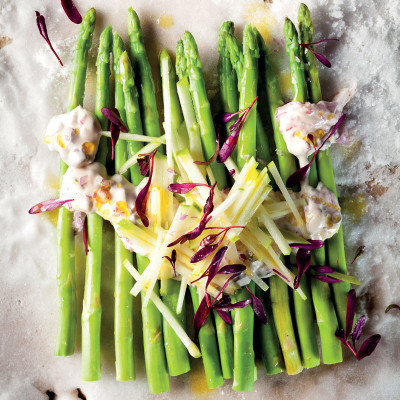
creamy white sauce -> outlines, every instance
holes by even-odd
[[[316,188],[314,188],[307,184],[302,185],[301,196],[305,198],[307,202],[307,204],[304,208],[306,227],[311,239],[316,240],[325,240],[333,236],[339,230],[341,222],[341,210],[336,197],[334,193],[328,190],[320,181]]]
[[[61,159],[68,165],[72,167],[83,167],[93,162],[97,151],[102,131],[98,122],[92,114],[80,106],[68,113],[55,116],[49,122],[44,140],[48,145],[50,150],[59,152]]]
[[[295,101],[286,104],[276,110],[275,117],[279,122],[279,127],[287,146],[289,152],[298,158],[301,167],[308,163],[308,156],[314,152],[314,146],[318,148],[327,137],[331,129],[338,121],[342,114],[343,109],[353,94],[353,89],[346,88],[341,90],[334,98],[331,102],[324,101],[314,104],[307,102],[305,104]],[[324,144],[324,150],[338,139],[339,135],[338,131]],[[314,137],[312,142],[307,136],[311,134]]]
[[[82,212],[86,214],[97,213],[107,220],[113,223],[117,222],[123,218],[136,222],[135,201],[140,189],[129,182],[121,175],[108,176],[105,167],[101,164],[96,162],[81,168],[76,168],[70,167],[65,174],[63,180],[60,195],[60,199],[75,199],[64,205],[68,210],[76,212]]]

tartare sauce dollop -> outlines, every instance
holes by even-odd
[[[72,167],[83,167],[92,163],[95,158],[101,136],[102,130],[96,118],[90,112],[79,106],[68,113],[55,116],[49,122],[44,140],[48,145],[50,150],[59,152],[61,159],[68,165]]]

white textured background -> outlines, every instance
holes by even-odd
[[[69,22],[57,0],[0,0],[0,229],[0,400],[26,400],[47,399],[46,390],[56,391],[59,399],[76,399],[78,386],[89,400],[155,398],[148,394],[142,361],[137,362],[138,376],[137,382],[121,383],[115,381],[112,336],[112,262],[104,266],[103,315],[103,379],[92,384],[80,380],[80,333],[77,338],[76,355],[66,358],[56,358],[53,354],[56,326],[56,256],[54,216],[29,216],[27,210],[37,202],[57,195],[58,156],[49,152],[43,141],[44,130],[51,115],[62,113],[65,108],[71,59],[79,27]],[[359,312],[368,315],[366,333],[381,333],[383,337],[374,355],[360,362],[355,361],[345,350],[345,363],[333,366],[322,366],[293,377],[282,374],[268,378],[260,367],[254,394],[232,393],[229,382],[215,391],[206,391],[200,363],[195,363],[190,375],[171,379],[171,391],[156,398],[313,399],[400,399],[400,357],[399,350],[400,312],[394,310],[385,315],[384,310],[389,303],[400,302],[399,242],[400,132],[399,106],[400,94],[399,68],[400,6],[398,0],[309,0],[317,39],[336,37],[341,41],[319,47],[332,62],[333,69],[320,68],[324,99],[329,99],[341,87],[357,82],[359,91],[348,107],[348,124],[355,143],[349,147],[335,147],[332,152],[338,187],[344,213],[344,227],[348,261],[359,245],[367,245],[366,252],[349,270],[364,283],[358,290]],[[287,60],[281,46],[283,18],[287,15],[295,21],[299,0],[272,0],[265,2],[226,0],[177,1],[136,0],[133,5],[140,17],[155,75],[157,71],[157,55],[163,45],[172,51],[185,29],[191,30],[198,42],[211,96],[216,94],[217,31],[223,20],[232,19],[240,35],[245,23],[251,22],[257,25],[274,51],[285,95],[290,100]],[[82,13],[92,5],[98,10],[94,44],[95,50],[100,31],[109,23],[127,40],[126,11],[130,1],[75,0]],[[46,18],[49,35],[65,66],[61,67],[37,32],[34,10],[40,11]],[[85,101],[89,109],[93,103],[95,72],[94,62],[96,51],[91,50]],[[82,251],[78,251],[78,297],[82,297],[83,262]],[[174,24],[168,29],[157,21],[164,14],[169,14]],[[112,234],[108,231],[107,237],[112,244]]]

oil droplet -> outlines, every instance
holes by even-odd
[[[257,28],[265,40],[267,44],[271,42],[273,37],[271,33],[271,29],[275,26],[277,22],[270,10],[268,3],[260,3],[250,2],[245,4],[244,16],[245,20]]]
[[[339,202],[341,206],[343,214],[345,214],[354,222],[359,222],[362,217],[365,213],[367,208],[366,199],[364,193],[359,195],[355,195],[341,198]]]
[[[194,396],[195,397],[201,395],[201,398],[204,399],[208,397],[207,395],[212,393],[208,388],[206,379],[201,359],[195,359],[192,365],[192,369],[189,375],[189,379],[190,389]]]
[[[160,27],[164,29],[169,29],[174,25],[174,21],[171,15],[167,14],[163,14],[158,18],[157,22]]]

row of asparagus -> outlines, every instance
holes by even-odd
[[[297,374],[304,368],[311,368],[320,364],[315,321],[319,329],[323,363],[330,364],[342,361],[341,344],[334,334],[339,326],[344,328],[348,283],[328,284],[315,279],[302,279],[301,288],[308,297],[304,300],[278,277],[269,278],[270,291],[265,292],[249,283],[249,288],[263,299],[268,319],[268,325],[254,323],[254,313],[250,306],[232,311],[233,326],[228,325],[214,312],[199,331],[199,340],[208,388],[215,388],[223,384],[224,379],[233,378],[233,389],[250,392],[257,378],[253,339],[257,338],[266,373],[275,374],[286,370],[287,374]],[[219,54],[218,73],[220,89],[221,111],[232,113],[249,106],[258,95],[258,100],[251,110],[242,129],[234,155],[240,169],[252,155],[267,163],[276,155],[284,182],[297,168],[295,158],[289,153],[274,116],[276,108],[284,104],[265,41],[253,26],[245,26],[242,45],[235,36],[233,22],[224,22],[219,32]],[[113,104],[131,132],[155,137],[161,134],[155,87],[138,17],[133,8],[128,9],[129,44],[126,49],[120,36],[108,26],[101,34],[97,59],[95,114],[104,131],[108,129],[108,121],[100,110]],[[177,44],[175,69],[167,50],[161,52],[160,61],[164,106],[164,128],[187,132],[194,159],[209,159],[216,151],[216,131],[205,85],[199,53],[193,36],[185,31],[184,39]],[[84,380],[99,380],[101,375],[100,356],[102,239],[103,221],[99,215],[91,214],[88,218],[88,248],[82,318],[82,375]],[[148,384],[151,394],[169,391],[169,377],[184,374],[190,370],[189,356],[183,344],[150,299],[149,304],[141,309],[143,322],[143,343]],[[116,234],[115,239],[115,352],[117,381],[135,380],[133,333],[138,328],[133,320],[133,299],[129,292],[133,285],[133,279],[123,265],[124,259],[136,264],[141,274],[149,263],[148,258],[128,252]],[[77,319],[77,307],[75,277],[75,243],[71,212],[62,207],[58,218],[58,322],[55,354],[65,356],[73,354]],[[313,28],[308,8],[302,3],[298,16],[300,40],[294,23],[286,19],[284,29],[286,48],[289,58],[294,101],[316,103],[322,99],[315,56],[298,43],[312,43]],[[92,8],[86,14],[81,25],[72,67],[67,112],[83,104],[87,63],[96,17]],[[313,252],[313,261],[318,265],[329,265],[346,274],[342,227],[339,232],[325,243],[325,247]],[[319,151],[308,180],[313,187],[321,180],[327,188],[336,193],[335,184],[329,150]],[[171,309],[181,325],[186,329],[186,311],[176,314],[180,283],[170,278],[160,294],[164,303]],[[115,172],[144,146],[140,142],[119,140],[115,149]],[[223,165],[214,161],[210,166],[220,189],[226,188],[228,182]],[[95,161],[106,163],[108,148],[106,138],[102,137]],[[137,164],[123,175],[137,186],[142,176]],[[201,301],[195,288],[189,287],[195,312]],[[235,293],[234,302],[249,298],[249,293],[244,287]],[[114,95],[110,94],[111,52],[115,83]],[[273,137],[267,136],[271,129],[261,118],[269,114]],[[61,180],[67,168],[61,161]],[[235,118],[226,124],[226,136]],[[289,257],[284,261],[290,266],[294,261]],[[157,284],[154,291],[160,292]]]

